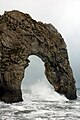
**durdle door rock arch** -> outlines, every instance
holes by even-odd
[[[69,63],[68,56],[67,52],[66,45],[60,33],[50,24],[43,24],[42,22],[38,22],[34,20],[27,14],[14,10],[13,11],[5,12],[4,15],[0,16],[0,100],[5,102],[10,103],[22,101],[21,83],[24,76],[24,72],[25,68],[29,65],[29,62],[28,57],[31,55],[35,55],[41,58],[45,65],[45,74],[48,80],[54,87],[55,91],[56,91],[61,94],[63,94],[69,99],[75,99],[77,98],[76,93],[75,81],[73,75],[72,70]]]

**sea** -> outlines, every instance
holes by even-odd
[[[69,100],[63,95],[61,95],[55,92],[54,88],[49,84],[48,85],[47,80],[45,83],[45,80],[41,81],[39,80],[37,83],[32,85],[27,88],[26,87],[22,87],[22,90],[23,102],[15,103],[11,104],[7,104],[3,102],[0,102],[0,120],[80,120],[80,89],[77,89],[77,96],[78,96],[77,100]]]

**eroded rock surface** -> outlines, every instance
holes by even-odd
[[[66,45],[60,33],[50,24],[43,24],[42,22],[38,22],[34,20],[30,17],[30,15],[14,10],[15,11],[5,12],[4,15],[0,16],[0,100],[9,103],[22,101],[21,82],[24,76],[24,72],[25,68],[29,65],[29,62],[28,57],[31,55],[35,55],[41,58],[42,60],[45,64],[45,74],[49,82],[53,85],[55,89],[58,93],[63,94],[69,99],[76,99],[77,95],[76,97],[75,79],[74,81],[72,70],[69,63],[68,56],[67,52]]]

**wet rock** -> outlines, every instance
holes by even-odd
[[[24,72],[25,68],[29,65],[29,62],[28,57],[31,55],[35,55],[41,58],[42,60],[45,64],[45,74],[48,80],[54,87],[54,88],[58,93],[63,94],[69,99],[76,99],[76,92],[75,81],[73,75],[72,70],[69,63],[66,45],[61,35],[57,30],[52,24],[43,24],[42,22],[38,22],[34,20],[30,17],[30,15],[14,10],[13,11],[5,12],[4,15],[0,16],[0,100],[9,103],[22,101],[21,82],[24,76]]]

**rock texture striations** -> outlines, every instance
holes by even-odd
[[[67,52],[66,45],[62,37],[54,27],[50,24],[44,24],[41,22],[37,22],[31,18],[28,14],[25,14],[21,12],[14,10],[13,11],[5,12],[4,15],[0,16],[0,100],[9,103],[22,101],[21,83],[24,76],[24,71],[27,66],[28,68],[29,62],[28,57],[31,55],[35,55],[41,58],[42,60],[45,64],[45,74],[48,80],[54,87],[55,91],[56,91],[61,94],[63,94],[69,99],[76,99],[77,95],[76,97],[75,79],[74,81],[72,70],[69,63],[68,56]]]

